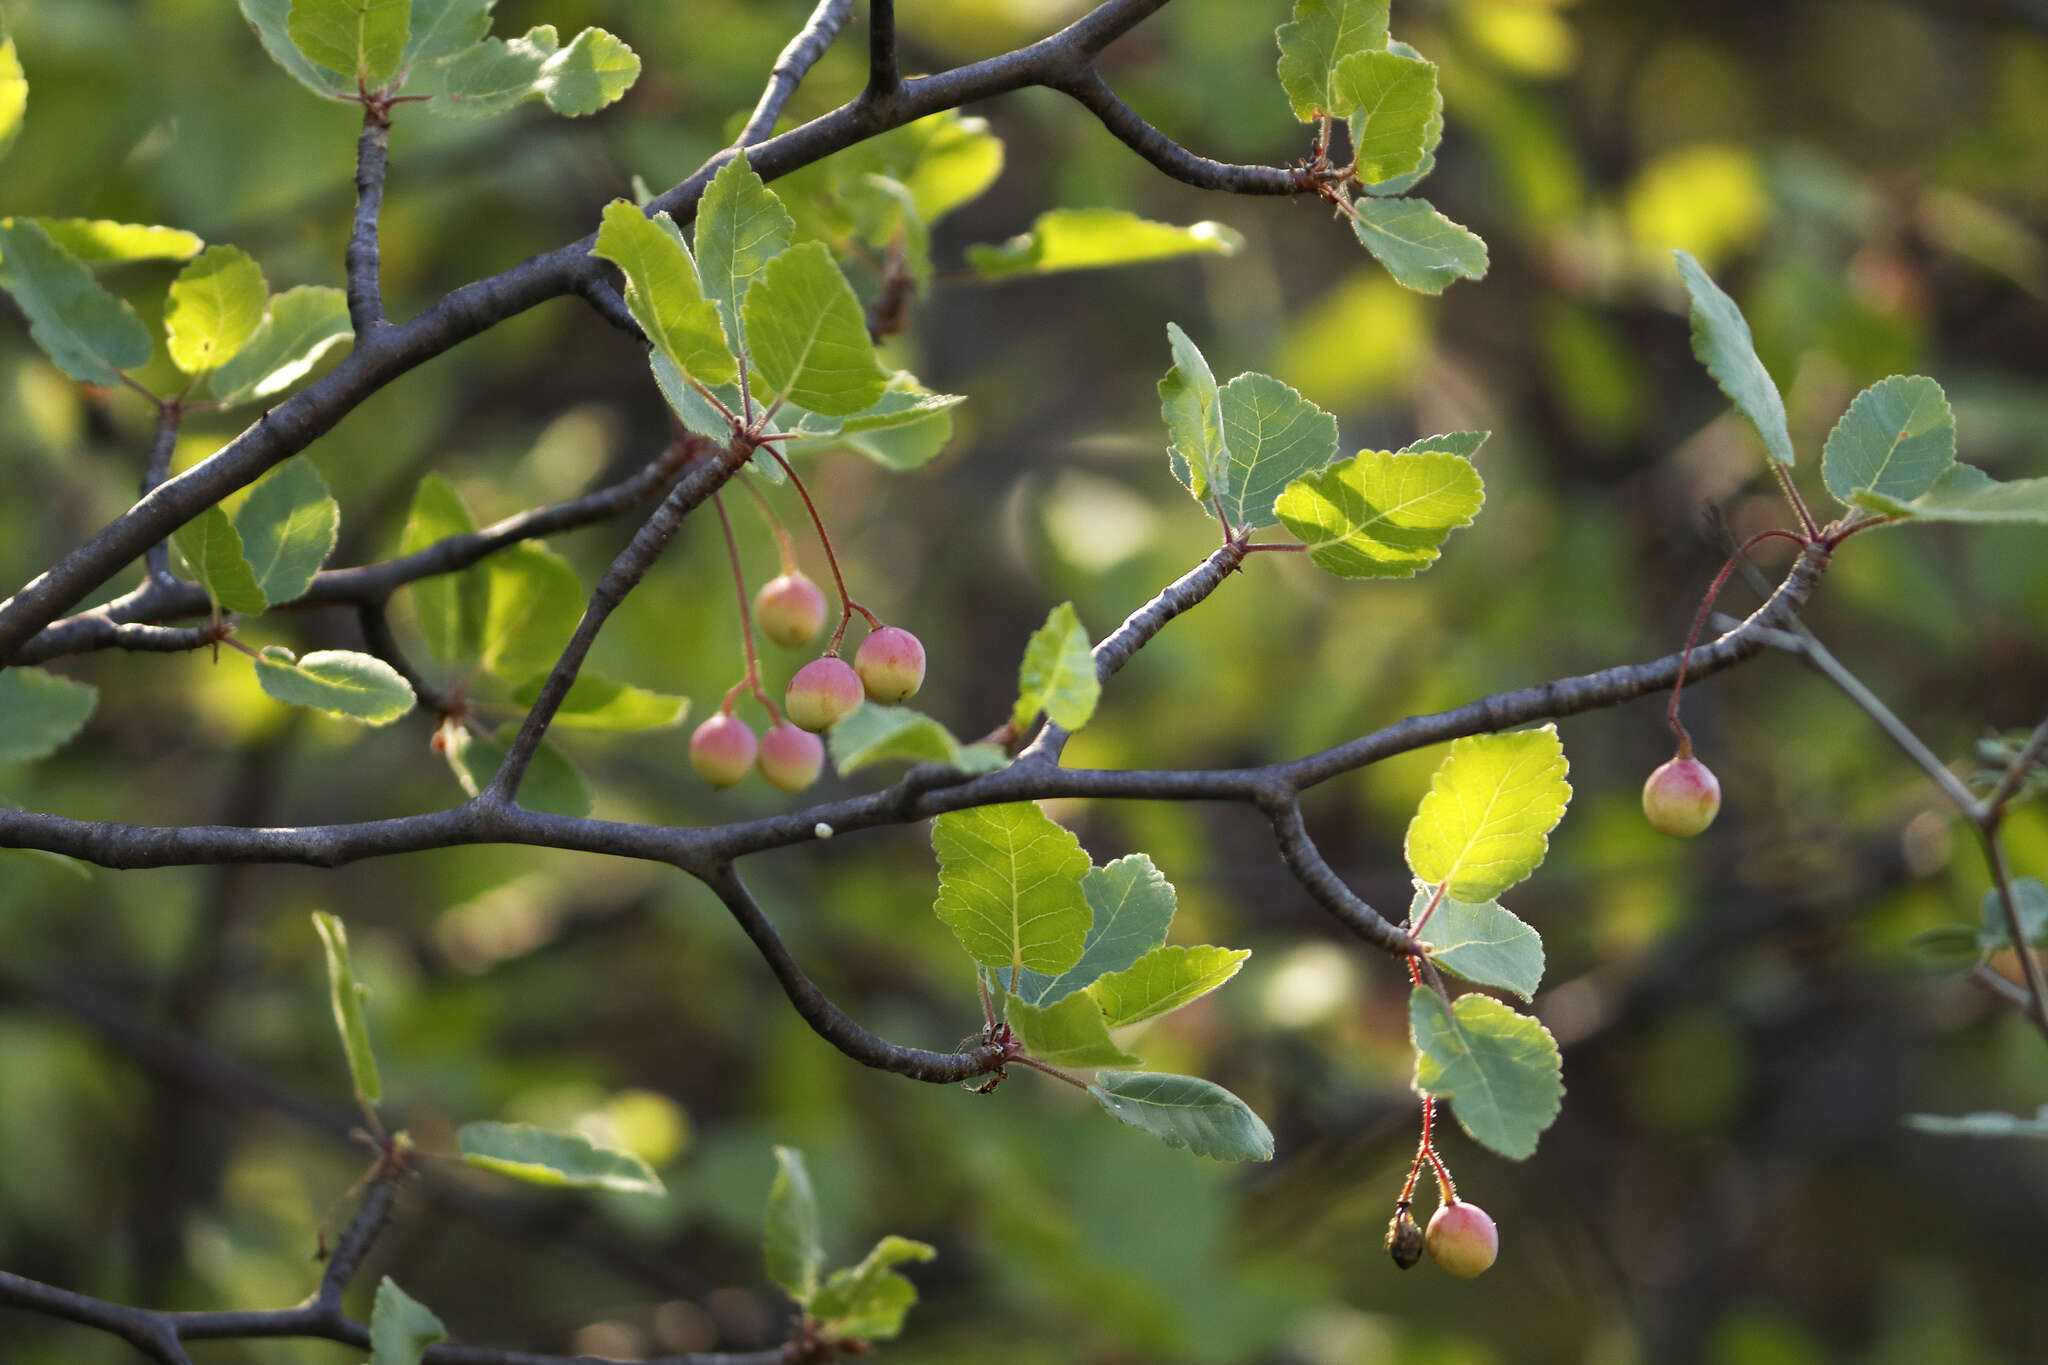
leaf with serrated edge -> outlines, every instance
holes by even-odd
[[[170,287],[165,315],[168,353],[180,370],[189,375],[205,374],[233,358],[262,323],[269,291],[259,265],[243,251],[231,246],[209,247],[186,265]]]
[[[282,392],[307,375],[329,351],[353,339],[344,290],[323,286],[298,286],[270,298],[266,317],[236,355],[208,377],[208,386],[216,397],[230,405],[269,397]]]
[[[842,775],[886,761],[942,763],[969,772],[989,771],[1008,762],[1001,750],[989,745],[962,745],[940,722],[913,709],[868,702],[835,724],[827,735],[835,767]]]
[[[595,113],[620,98],[636,80],[642,67],[639,59],[629,46],[605,30],[592,27],[581,30],[568,46],[549,56],[539,75],[539,87],[551,111],[562,116],[579,117]]]
[[[172,540],[188,569],[218,608],[249,615],[261,614],[269,604],[245,556],[240,534],[223,509],[216,504],[174,532]]]
[[[427,1347],[445,1339],[447,1334],[444,1324],[432,1311],[409,1296],[387,1275],[381,1281],[374,1299],[370,1331],[371,1355],[369,1365],[419,1365]]]
[[[375,88],[398,68],[408,42],[412,0],[291,0],[286,30],[293,45],[312,63]]]
[[[1424,437],[1410,443],[1394,453],[1402,455],[1430,452],[1450,453],[1471,461],[1490,437],[1490,431],[1459,431]]]
[[[186,260],[204,248],[203,240],[190,231],[162,226],[125,223],[101,219],[38,217],[32,219],[55,243],[75,259],[88,265],[115,264],[146,260]]]
[[[73,739],[95,710],[98,694],[95,687],[28,666],[13,666],[0,671],[0,762],[22,762],[43,759]]]
[[[2034,478],[1999,482],[1975,466],[1958,463],[1949,468],[1925,494],[1907,503],[1876,494],[1859,493],[1852,499],[1856,506],[1888,516],[1910,519],[1984,524],[1997,523],[2048,524],[2048,478]]]
[[[1101,1005],[1085,992],[1078,992],[1041,1009],[1013,996],[1006,996],[1005,1018],[1031,1056],[1047,1064],[1067,1068],[1142,1067],[1142,1059],[1119,1048],[1111,1039]]]
[[[702,292],[696,266],[673,223],[665,213],[651,220],[626,200],[616,200],[606,207],[592,254],[619,266],[626,278],[624,301],[653,344],[687,375],[710,387],[735,381],[739,373],[715,305]]]
[[[886,1340],[899,1334],[905,1313],[917,1301],[916,1288],[893,1268],[900,1264],[934,1260],[937,1251],[927,1244],[892,1235],[883,1238],[858,1265],[834,1271],[813,1297],[809,1307],[812,1316],[829,1326],[834,1336],[867,1340]]]
[[[779,1167],[770,1191],[764,1219],[764,1253],[768,1276],[800,1305],[807,1307],[817,1288],[824,1257],[820,1236],[816,1200],[802,1151],[779,1145],[772,1150]]]
[[[256,30],[261,44],[269,56],[305,87],[324,97],[337,100],[355,93],[354,81],[311,62],[294,45],[287,30],[293,0],[239,0],[240,9],[247,22]]]
[[[1036,1005],[1048,1005],[1088,985],[1106,973],[1125,970],[1164,941],[1176,908],[1176,892],[1147,855],[1140,853],[1123,856],[1103,866],[1091,868],[1082,885],[1093,917],[1079,962],[1057,977],[1028,971],[1022,972],[1012,992]]]
[[[1276,35],[1280,51],[1278,74],[1298,120],[1309,123],[1320,111],[1340,118],[1351,110],[1343,106],[1341,93],[1332,88],[1332,76],[1338,64],[1353,53],[1387,47],[1390,0],[1296,0],[1291,22],[1278,28]]]
[[[1122,1027],[1178,1010],[1225,984],[1236,974],[1251,951],[1217,947],[1172,945],[1154,948],[1129,968],[1101,976],[1082,993],[1097,1000],[1110,1028]]]
[[[580,672],[564,698],[551,727],[590,732],[626,733],[672,728],[680,724],[689,711],[690,701],[686,697],[662,694],[615,681],[587,669]],[[517,689],[514,696],[521,706],[532,707],[546,680],[536,677]]]
[[[1554,724],[1533,730],[1463,738],[1453,742],[1407,830],[1405,855],[1416,878],[1446,885],[1446,894],[1471,903],[1490,901],[1534,872],[1548,852],[1548,835],[1561,819],[1571,796],[1567,764]]]
[[[1197,1077],[1145,1072],[1101,1071],[1089,1089],[1104,1109],[1116,1118],[1170,1144],[1203,1156],[1225,1161],[1270,1160],[1274,1151],[1272,1134],[1265,1123],[1242,1100],[1217,1084]]]
[[[1755,352],[1752,333],[1737,304],[1711,278],[1689,253],[1682,250],[1673,252],[1691,298],[1692,344],[1695,355],[1732,403],[1758,431],[1772,460],[1789,467],[1796,459],[1782,395]]]
[[[786,207],[753,170],[743,149],[721,168],[704,191],[696,217],[696,254],[705,294],[720,309],[729,337],[743,345],[740,309],[749,286],[771,260],[791,244],[796,227]]]
[[[474,119],[496,116],[542,94],[540,83],[548,61],[560,51],[558,35],[551,24],[534,27],[521,37],[512,39],[485,38],[429,72],[429,81],[417,77],[409,84],[436,96],[425,105],[430,111],[447,117]]]
[[[1227,481],[1225,440],[1219,387],[1203,353],[1178,325],[1168,322],[1167,331],[1174,364],[1158,384],[1163,416],[1170,437],[1170,464],[1176,477],[1198,502],[1207,502],[1213,484],[1220,487]]]
[[[1904,1120],[1905,1126],[1930,1134],[1959,1137],[2048,1139],[2048,1105],[2042,1105],[2031,1120],[2017,1115],[1991,1111],[1981,1111],[1954,1117],[1925,1114],[1908,1114]]]
[[[518,803],[523,809],[578,818],[589,815],[594,800],[581,774],[556,745],[544,740],[533,756],[519,786]],[[510,721],[490,736],[465,734],[458,751],[447,754],[457,778],[467,795],[474,796],[495,777],[520,726]]]
[[[642,1159],[630,1152],[601,1146],[580,1133],[551,1131],[525,1124],[470,1122],[459,1127],[456,1139],[465,1163],[535,1184],[564,1187],[592,1188],[651,1195],[665,1194],[663,1183]]]
[[[410,584],[419,624],[431,655],[440,663],[449,664],[475,659],[481,654],[484,625],[489,602],[490,582],[486,569],[473,565],[454,573],[432,575]],[[450,537],[475,533],[478,526],[455,486],[441,474],[430,472],[420,480],[402,534],[400,555],[411,555]]]
[[[11,294],[29,321],[31,337],[70,379],[112,387],[122,383],[121,371],[148,364],[152,351],[151,337],[132,307],[99,284],[89,268],[55,244],[39,225],[24,218],[0,227],[0,288]]]
[[[1411,577],[1434,564],[1450,531],[1469,524],[1485,501],[1480,475],[1465,458],[1441,450],[1396,453],[1362,451],[1351,458],[1288,485],[1275,502],[1276,517],[1307,546],[1312,563],[1335,576],[1358,579]]]
[[[1185,226],[1145,219],[1127,210],[1106,208],[1071,208],[1046,211],[1038,216],[1030,230],[999,245],[976,244],[966,247],[967,262],[982,278],[1006,278],[1011,276],[1130,266],[1192,255],[1232,256],[1242,249],[1244,238],[1235,230],[1219,222],[1203,221]]]
[[[1052,821],[1034,804],[1022,801],[942,814],[933,821],[932,841],[940,866],[940,885],[934,911],[950,927],[973,958],[994,970],[1022,966],[1048,975],[1062,973],[1079,961],[1092,916],[1081,884],[1091,865],[1073,833]]]
[[[255,484],[233,519],[245,556],[263,594],[271,604],[291,602],[305,593],[336,542],[340,511],[317,467],[304,455],[281,463]]]
[[[434,62],[453,57],[484,39],[489,33],[492,9],[497,0],[411,0],[410,33],[402,58],[403,65]]]
[[[287,651],[275,646],[266,649],[253,661],[257,679],[263,691],[279,702],[316,709],[343,719],[376,726],[386,725],[408,713],[417,701],[412,688],[392,666],[375,656],[351,651],[313,651],[293,661]]]
[[[1541,938],[1535,930],[1496,902],[1470,903],[1444,897],[1421,931],[1433,950],[1431,956],[1438,965],[1465,980],[1510,991],[1528,1001],[1541,983],[1545,962]],[[1418,889],[1408,917],[1411,925],[1427,904],[1434,888]]]
[[[1353,53],[1337,64],[1330,82],[1341,103],[1350,105],[1352,137],[1357,179],[1369,185],[1414,172],[1423,164],[1431,123],[1440,122],[1442,105],[1435,65],[1386,50]]]
[[[311,919],[322,944],[330,990],[331,1008],[350,1072],[355,1093],[361,1102],[373,1105],[381,1101],[381,1082],[362,1007],[366,991],[354,976],[345,927],[339,918],[327,912],[314,912]]]
[[[849,416],[871,407],[881,398],[891,375],[878,363],[860,302],[823,243],[807,242],[789,248],[769,262],[751,285],[741,309],[755,378],[754,397],[766,406],[783,397],[811,411],[829,416]]]
[[[1418,985],[1410,994],[1411,1037],[1417,1052],[1413,1086],[1421,1093],[1449,1101],[1461,1127],[1476,1141],[1511,1160],[1527,1159],[1560,1110],[1563,1091],[1560,1054],[1555,1040],[1539,1022],[1492,998],[1477,994],[1461,996],[1449,1010],[1433,990]]]
[[[1954,414],[1938,382],[1922,376],[1892,376],[1864,390],[1852,403],[1830,434],[1823,451],[1823,478],[1832,496],[1847,506],[1862,492],[1907,503],[1929,491],[1956,462],[1956,426]]]
[[[582,618],[587,601],[579,576],[567,560],[537,543],[521,543],[497,552],[483,562],[491,584],[483,634],[482,665],[502,680],[515,685],[552,668]]]
[[[1219,391],[1228,471],[1220,480],[1220,504],[1233,527],[1259,528],[1276,524],[1275,502],[1291,482],[1327,465],[1338,449],[1337,419],[1285,384],[1264,374],[1246,373],[1233,379]]]
[[[1489,267],[1489,254],[1484,240],[1439,212],[1426,199],[1396,197],[1368,197],[1355,203],[1351,222],[1356,235],[1400,285],[1428,294],[1439,294],[1458,279],[1483,279]]]
[[[1051,721],[1070,731],[1083,727],[1092,716],[1102,691],[1087,632],[1079,620],[1072,602],[1055,607],[1042,627],[1029,638],[1020,669],[1019,696],[1012,715],[1019,729],[1026,726],[1043,710]]]

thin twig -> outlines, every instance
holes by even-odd
[[[388,167],[388,143],[391,123],[388,106],[379,101],[365,100],[362,130],[358,142],[355,184],[357,199],[353,225],[345,255],[348,312],[359,347],[373,331],[386,325],[380,274],[379,220]]]
[[[820,0],[809,19],[779,54],[763,92],[734,145],[741,148],[752,147],[768,137],[805,76],[830,46],[852,9],[852,0]]]

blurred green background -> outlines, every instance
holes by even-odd
[[[1256,814],[1243,809],[1060,803],[1097,862],[1143,848],[1180,889],[1179,939],[1255,949],[1239,981],[1146,1039],[1157,1065],[1215,1076],[1269,1118],[1280,1159],[1231,1169],[1164,1149],[1027,1073],[986,1099],[863,1071],[808,1033],[710,895],[661,868],[519,849],[462,849],[323,872],[281,867],[82,874],[38,858],[0,860],[0,1266],[87,1292],[166,1307],[262,1307],[296,1300],[315,1283],[314,1234],[364,1156],[266,1101],[253,1077],[344,1126],[347,1089],[307,912],[340,913],[368,981],[393,1112],[431,1147],[472,1117],[571,1123],[644,1152],[672,1186],[664,1202],[540,1197],[445,1171],[406,1199],[360,1287],[389,1272],[471,1343],[628,1356],[780,1340],[787,1310],[760,1270],[756,1230],[777,1141],[808,1151],[842,1261],[888,1230],[936,1243],[897,1362],[1926,1365],[2048,1360],[2048,1147],[1936,1139],[1901,1127],[1904,1112],[2033,1108],[2048,1096],[2048,1049],[2015,1018],[1904,947],[1922,928],[1976,917],[1982,862],[1916,770],[1820,679],[1771,657],[1687,694],[1693,732],[1727,792],[1720,824],[1691,845],[1650,834],[1636,808],[1641,776],[1670,752],[1657,700],[1563,723],[1577,796],[1540,875],[1510,899],[1549,945],[1540,1014],[1565,1046],[1566,1111],[1523,1166],[1448,1138],[1452,1169],[1503,1228],[1501,1263],[1474,1284],[1389,1265],[1379,1241],[1415,1139],[1402,971],[1343,938],[1284,873]],[[1394,30],[1442,65],[1450,128],[1430,197],[1490,241],[1492,274],[1435,300],[1400,291],[1314,201],[1230,200],[1164,181],[1063,98],[1037,91],[980,108],[1009,147],[1001,183],[941,227],[938,285],[894,357],[968,402],[947,453],[908,477],[833,454],[814,477],[860,597],[931,647],[924,707],[971,736],[1003,717],[1025,635],[1066,598],[1097,636],[1213,547],[1214,529],[1168,477],[1154,387],[1177,319],[1224,374],[1266,368],[1340,414],[1347,450],[1485,426],[1488,508],[1419,582],[1345,586],[1284,555],[1259,558],[1119,675],[1072,763],[1209,767],[1305,753],[1413,712],[1674,649],[1733,532],[1784,522],[1757,444],[1692,360],[1671,246],[1693,250],[1746,307],[1808,459],[1859,388],[1895,371],[1933,374],[1956,400],[1964,457],[2006,478],[2048,469],[2048,6],[2007,3],[1397,0]],[[0,210],[172,223],[255,252],[273,285],[339,284],[355,122],[272,67],[227,0],[5,0],[32,87],[26,128],[0,179]],[[795,0],[501,0],[495,31],[602,23],[647,64],[621,106],[576,123],[531,110],[479,126],[399,114],[384,232],[387,300],[402,318],[454,285],[580,235],[635,175],[668,186],[720,145],[808,6]],[[0,768],[0,801],[92,819],[299,824],[431,810],[459,797],[419,717],[370,733],[272,706],[232,658],[102,654],[58,666],[104,690],[84,738],[46,764]],[[634,347],[573,302],[540,307],[388,387],[311,450],[344,507],[340,564],[391,554],[418,474],[445,471],[486,519],[573,493],[658,451],[665,412]],[[1843,553],[1808,621],[1945,756],[2039,719],[2048,693],[2048,538],[2022,529],[1862,536]],[[923,830],[904,828],[753,860],[742,867],[807,968],[859,1019],[903,1042],[946,1047],[977,1024],[969,964],[929,909],[935,877]],[[140,404],[63,381],[0,309],[0,581],[20,584],[128,504],[149,432]],[[1147,118],[1205,155],[1284,165],[1308,150],[1271,70],[1285,0],[1180,0],[1111,50],[1104,73]],[[739,669],[719,539],[694,522],[597,646],[605,672],[712,704]],[[965,243],[1003,240],[1056,202],[1230,223],[1248,242],[1236,257],[981,286],[957,270]],[[757,782],[717,797],[688,775],[684,731],[566,740],[608,816],[694,824],[787,807]],[[1383,908],[1406,900],[1399,839],[1437,752],[1334,781],[1310,799],[1311,828],[1349,882]],[[904,0],[900,24],[914,70],[990,54],[1082,12],[1067,0]],[[0,1311],[8,1365],[123,1361],[129,1347],[71,1326]],[[791,113],[808,117],[853,94],[865,67],[857,28],[810,77]],[[355,646],[352,618],[266,617],[255,642]],[[278,1342],[196,1346],[207,1361],[329,1362],[345,1348]],[[2038,802],[2010,822],[2017,870],[2048,875],[2048,820]],[[612,524],[553,541],[593,579],[628,534]],[[143,264],[106,277],[149,314],[174,268]],[[206,1044],[231,1068],[130,1038],[138,1020]],[[775,566],[759,521],[735,504],[756,581]],[[199,459],[238,428],[193,421],[179,458]],[[773,685],[804,658],[770,648]]]

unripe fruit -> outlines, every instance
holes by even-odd
[[[770,580],[761,587],[754,601],[754,612],[764,634],[775,643],[787,647],[805,644],[816,636],[824,624],[827,609],[824,595],[815,582],[799,571],[790,571]]]
[[[819,777],[824,761],[824,744],[817,736],[784,721],[778,721],[767,730],[759,746],[758,767],[765,780],[782,791],[794,793],[809,788]]]
[[[694,731],[690,743],[691,766],[704,781],[717,788],[730,787],[742,780],[754,764],[758,747],[755,735],[745,723],[729,713],[721,713],[706,720]]]
[[[1384,1245],[1398,1267],[1405,1270],[1418,1263],[1424,1252],[1424,1234],[1404,1206],[1399,1209],[1389,1223]]]
[[[1642,799],[1645,814],[1652,827],[1662,833],[1678,837],[1692,837],[1701,833],[1713,822],[1720,807],[1720,785],[1708,766],[1693,757],[1684,756],[1673,759],[1656,768],[1645,782]]]
[[[785,704],[790,721],[808,731],[821,732],[860,706],[863,699],[862,683],[855,670],[841,659],[834,656],[825,656],[803,666],[793,676],[786,693]]]
[[[1430,1220],[1425,1240],[1430,1257],[1447,1273],[1460,1278],[1476,1277],[1494,1263],[1498,1252],[1498,1233],[1493,1220],[1477,1206],[1466,1202],[1454,1202],[1441,1205]]]
[[[925,675],[926,657],[922,643],[911,632],[895,627],[880,627],[867,637],[856,652],[854,665],[868,698],[881,703],[893,703],[906,699],[918,691]]]

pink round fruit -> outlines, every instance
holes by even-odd
[[[694,731],[690,743],[690,759],[693,768],[702,779],[716,788],[727,788],[740,782],[754,765],[758,746],[755,735],[745,723],[729,713],[721,713],[706,720]]]
[[[894,703],[912,696],[919,690],[925,674],[926,656],[921,642],[911,633],[900,628],[886,626],[873,631],[861,644],[855,655],[854,667],[869,699],[883,703]]]
[[[1672,759],[1655,769],[1645,782],[1642,799],[1644,812],[1651,826],[1662,833],[1678,837],[1693,837],[1704,831],[1714,820],[1720,807],[1721,798],[1718,780],[1705,764],[1689,755]]]
[[[791,571],[771,579],[762,586],[754,600],[754,613],[763,633],[776,644],[787,647],[804,645],[815,637],[825,623],[827,607],[824,595],[816,583],[800,571]]]
[[[764,779],[781,791],[793,793],[809,788],[818,778],[823,768],[825,751],[823,742],[816,736],[783,720],[770,727],[761,740],[757,765]]]
[[[793,676],[786,693],[785,705],[790,721],[805,731],[822,732],[861,705],[863,698],[862,682],[855,670],[840,658],[828,655],[803,666]]]
[[[1492,1265],[1498,1255],[1498,1233],[1494,1221],[1477,1206],[1464,1201],[1440,1205],[1431,1219],[1425,1237],[1428,1254],[1447,1273],[1460,1278],[1475,1278]]]

